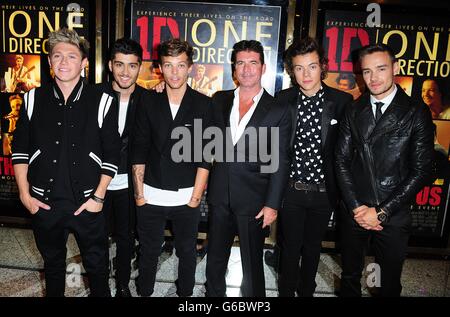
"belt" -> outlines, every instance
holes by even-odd
[[[326,188],[324,183],[320,184],[307,184],[299,182],[295,182],[291,180],[289,180],[289,184],[291,188],[292,186],[295,190],[304,191],[309,191],[322,192],[326,192]]]

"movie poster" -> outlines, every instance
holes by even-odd
[[[27,216],[20,203],[18,197],[18,190],[15,180],[11,157],[11,144],[20,109],[23,105],[23,97],[24,93],[45,83],[51,79],[47,58],[47,41],[48,33],[65,26],[76,30],[82,37],[88,37],[88,18],[89,4],[88,0],[76,1],[38,1],[34,0],[26,1],[13,1],[7,0],[0,3],[0,141],[1,145],[0,156],[0,216]]]
[[[365,12],[334,11],[330,10],[325,13],[323,37],[322,41],[329,60],[329,74],[325,82],[332,87],[351,93],[355,99],[363,93],[365,87],[360,70],[356,67],[356,49],[368,44],[381,43],[387,44],[393,48],[400,66],[400,73],[396,78],[396,82],[409,95],[422,101],[429,106],[436,126],[435,151],[435,158],[433,166],[433,181],[417,194],[415,203],[410,206],[413,219],[413,236],[442,237],[444,233],[444,226],[448,218],[449,176],[450,114],[450,25],[448,18],[427,17],[426,15],[416,16],[405,14],[401,15],[383,12],[383,7],[381,13],[381,25],[377,27],[369,27],[366,22],[369,13]]]
[[[173,1],[151,1],[133,0],[131,11],[131,37],[139,42],[143,48],[144,54],[144,61],[142,70],[139,76],[138,84],[146,88],[151,88],[161,80],[161,74],[155,62],[158,58],[156,49],[159,43],[170,38],[180,38],[189,42],[194,48],[194,66],[188,82],[192,88],[210,97],[215,91],[235,88],[231,72],[230,58],[233,45],[237,42],[244,39],[254,39],[260,41],[264,47],[266,68],[266,72],[262,79],[263,85],[269,93],[274,94],[277,71],[277,61],[280,24],[281,7],[275,6],[241,5],[225,4],[193,3]]]

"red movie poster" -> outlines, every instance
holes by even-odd
[[[144,87],[149,88],[157,84],[161,79],[158,67],[154,62],[157,58],[156,48],[160,42],[172,38],[180,38],[189,42],[194,48],[194,66],[188,82],[192,88],[210,96],[216,91],[235,88],[231,72],[230,58],[233,45],[237,42],[244,39],[254,39],[260,41],[264,48],[266,72],[262,79],[263,86],[269,93],[274,94],[277,69],[278,47],[280,28],[281,7],[271,6],[199,3],[195,3],[172,1],[152,1],[134,0],[132,4],[131,19],[131,37],[140,43],[144,51],[144,66],[140,74],[138,83]]]

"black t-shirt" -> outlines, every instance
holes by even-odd
[[[53,192],[53,199],[55,202],[60,201],[70,201],[75,203],[75,199],[71,182],[69,155],[68,154],[70,150],[70,145],[68,141],[68,133],[69,125],[71,124],[70,115],[72,105],[66,104],[67,105],[57,105],[58,109],[57,111],[61,111],[62,113],[61,130],[62,128],[61,140],[57,140],[56,142],[59,142],[60,148],[59,161],[57,175]]]

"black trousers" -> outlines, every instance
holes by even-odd
[[[404,261],[405,260],[410,232],[410,225],[401,226],[385,225],[382,231],[372,231],[366,230],[359,226],[349,215],[344,214],[340,216],[341,228],[341,245],[342,269],[340,295],[343,297],[361,297],[361,278],[364,267],[364,260],[369,244],[372,243],[375,256],[375,263],[379,264],[380,270],[379,275],[368,273],[376,278],[380,278],[379,282],[380,286],[378,295],[384,297],[396,297],[400,296],[402,288],[400,280]]]
[[[131,272],[131,262],[133,246],[132,229],[130,224],[131,214],[129,190],[127,189],[126,189],[112,191],[108,190],[105,197],[105,201],[103,210],[105,214],[107,226],[107,231],[109,234],[109,228],[112,228],[112,236],[116,244],[117,249],[116,256],[116,261],[117,265],[116,276],[117,288],[120,289],[128,288]]]
[[[279,292],[279,296],[288,297],[294,297],[297,290],[299,296],[308,297],[312,297],[316,287],[315,279],[320,258],[321,243],[325,233],[331,216],[332,210],[328,200],[327,193],[323,192],[303,191],[298,191],[291,187],[288,188],[282,208],[279,214],[279,226],[281,242],[280,249],[280,260],[278,286]],[[298,265],[301,257],[301,266]]]
[[[265,297],[265,281],[263,265],[263,251],[265,235],[268,230],[262,228],[262,223],[253,216],[242,216],[234,214],[228,205],[211,205],[211,211],[209,220],[208,245],[208,250],[206,270],[206,296],[213,297],[226,297],[226,282],[225,278],[232,245],[236,234],[239,236],[241,258],[243,273],[243,278],[241,286],[241,294],[245,297]]]
[[[141,207],[137,207],[137,228],[140,244],[139,270],[138,285],[140,295],[145,296],[149,296],[153,293],[158,261],[164,239],[164,231],[167,219],[172,221],[172,229],[174,236],[174,245],[179,262],[178,267],[177,294],[180,296],[191,296],[195,283],[196,257],[196,244],[198,231],[199,213],[199,208],[191,208],[187,205],[172,207],[165,207],[146,204]]]
[[[51,204],[51,210],[40,209],[37,213],[32,216],[32,223],[34,235],[37,247],[43,257],[44,263],[46,290],[46,296],[51,297],[64,297],[66,276],[66,245],[69,232],[73,232],[79,247],[84,267],[87,273],[90,287],[90,295],[95,297],[106,296],[110,296],[110,292],[108,284],[108,248],[107,235],[105,231],[105,220],[103,212],[96,213],[92,213],[85,210],[77,216],[72,215],[80,207],[68,202]]]

